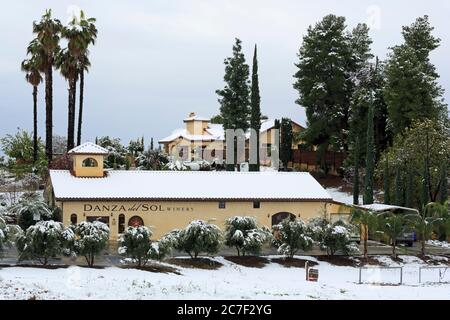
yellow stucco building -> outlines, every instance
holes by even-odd
[[[68,152],[72,156],[73,170],[50,170],[50,178],[47,193],[49,200],[62,209],[62,222],[67,225],[85,221],[101,220],[109,225],[111,240],[116,239],[129,226],[145,225],[151,228],[155,239],[174,229],[186,227],[192,220],[201,219],[217,225],[223,230],[226,219],[233,216],[254,216],[259,224],[269,227],[288,217],[299,217],[306,221],[310,218],[325,214],[338,217],[349,212],[345,206],[333,201],[324,188],[308,173],[258,172],[220,172],[115,170],[105,171],[103,167],[103,158],[108,154],[107,150],[92,143],[86,143]]]

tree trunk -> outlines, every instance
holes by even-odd
[[[393,258],[396,258],[396,240],[393,240],[392,247],[392,254]]]
[[[68,110],[68,120],[67,143],[67,151],[68,151],[74,148],[75,118],[75,109],[76,87],[76,83],[75,79],[69,79]]]
[[[256,130],[256,137],[257,143],[256,141],[257,148],[256,153],[257,151],[257,157],[256,161],[257,161],[255,168],[256,170],[254,171],[260,171],[260,149],[259,142],[260,144],[259,130]]]
[[[77,140],[77,146],[81,144],[81,138],[82,122],[83,110],[84,86],[84,71],[81,71],[80,74],[80,84],[79,103],[79,110],[78,121]]]
[[[33,86],[33,163],[36,164],[38,156],[38,137],[37,130],[37,93],[38,91],[37,86]]]
[[[50,163],[52,159],[53,151],[52,139],[53,135],[53,121],[52,116],[53,118],[52,83],[52,76],[53,60],[50,56],[47,61],[48,65],[47,69],[45,73],[45,91],[46,113],[46,146],[45,150],[48,163]]]
[[[421,244],[421,254],[424,258],[425,254],[425,239],[426,238],[422,237]]]

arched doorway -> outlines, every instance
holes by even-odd
[[[281,212],[274,214],[272,217],[272,226],[276,225],[280,223],[284,220],[288,218],[292,219],[290,220],[295,220],[296,216],[294,214],[287,212]]]
[[[144,223],[142,218],[138,216],[134,216],[130,218],[128,222],[128,226],[136,227],[143,226],[144,226]]]

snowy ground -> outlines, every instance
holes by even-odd
[[[53,270],[33,268],[14,267],[0,269],[0,299],[215,299],[446,299],[450,299],[450,269],[442,276],[443,283],[438,283],[439,273],[437,269],[423,270],[422,285],[418,281],[418,268],[426,265],[422,260],[411,256],[401,256],[404,262],[399,265],[386,256],[375,257],[390,266],[403,266],[403,285],[395,285],[399,280],[399,270],[383,270],[377,269],[363,270],[362,280],[366,284],[358,284],[359,269],[355,267],[334,266],[326,262],[320,262],[316,267],[319,271],[319,282],[306,282],[304,268],[287,268],[272,262],[261,268],[250,268],[232,263],[221,257],[213,258],[224,265],[217,270],[192,269],[176,267],[182,275],[157,273],[132,269],[122,269],[115,267],[100,269],[91,269],[74,266]],[[314,257],[297,257],[316,261]],[[371,284],[376,282],[384,285]]]

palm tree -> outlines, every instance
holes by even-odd
[[[84,72],[88,72],[89,68],[91,65],[87,54],[85,54],[80,57],[79,64],[80,89],[79,98],[79,109],[78,120],[77,141],[77,145],[81,145],[82,118],[83,120],[83,111],[84,89]]]
[[[44,73],[45,77],[45,91],[46,113],[46,156],[49,163],[52,159],[53,150],[52,149],[53,121],[53,81],[52,74],[55,56],[59,49],[60,31],[61,33],[62,26],[61,22],[57,19],[52,18],[51,9],[47,9],[39,22],[33,21],[33,31],[37,36],[36,42],[37,41],[41,49],[39,53],[43,62],[45,61],[45,69]]]
[[[361,233],[361,237],[363,241],[364,251],[364,258],[368,259],[368,248],[369,230],[376,229],[377,223],[377,218],[375,214],[371,211],[364,210],[358,209],[352,209],[350,219],[350,223],[358,225]]]
[[[32,57],[31,59],[27,59],[22,62],[21,67],[22,71],[26,73],[25,77],[27,82],[33,86],[33,94],[32,92],[33,98],[33,163],[35,164],[37,160],[38,156],[38,145],[37,122],[37,100],[38,86],[42,81],[42,77],[40,73],[40,68],[41,66],[37,57]]]
[[[76,83],[78,76],[78,62],[68,49],[64,49],[56,56],[55,61],[56,68],[60,71],[61,75],[67,80],[69,84],[68,95],[68,116],[67,151],[74,148],[75,112],[76,88]]]
[[[397,238],[401,236],[404,232],[406,228],[407,220],[406,216],[402,214],[397,214],[390,212],[385,212],[378,214],[377,219],[378,217],[378,222],[377,222],[380,227],[380,231],[384,233],[389,239],[392,246],[392,257],[395,258],[397,257],[396,249],[397,245]]]

